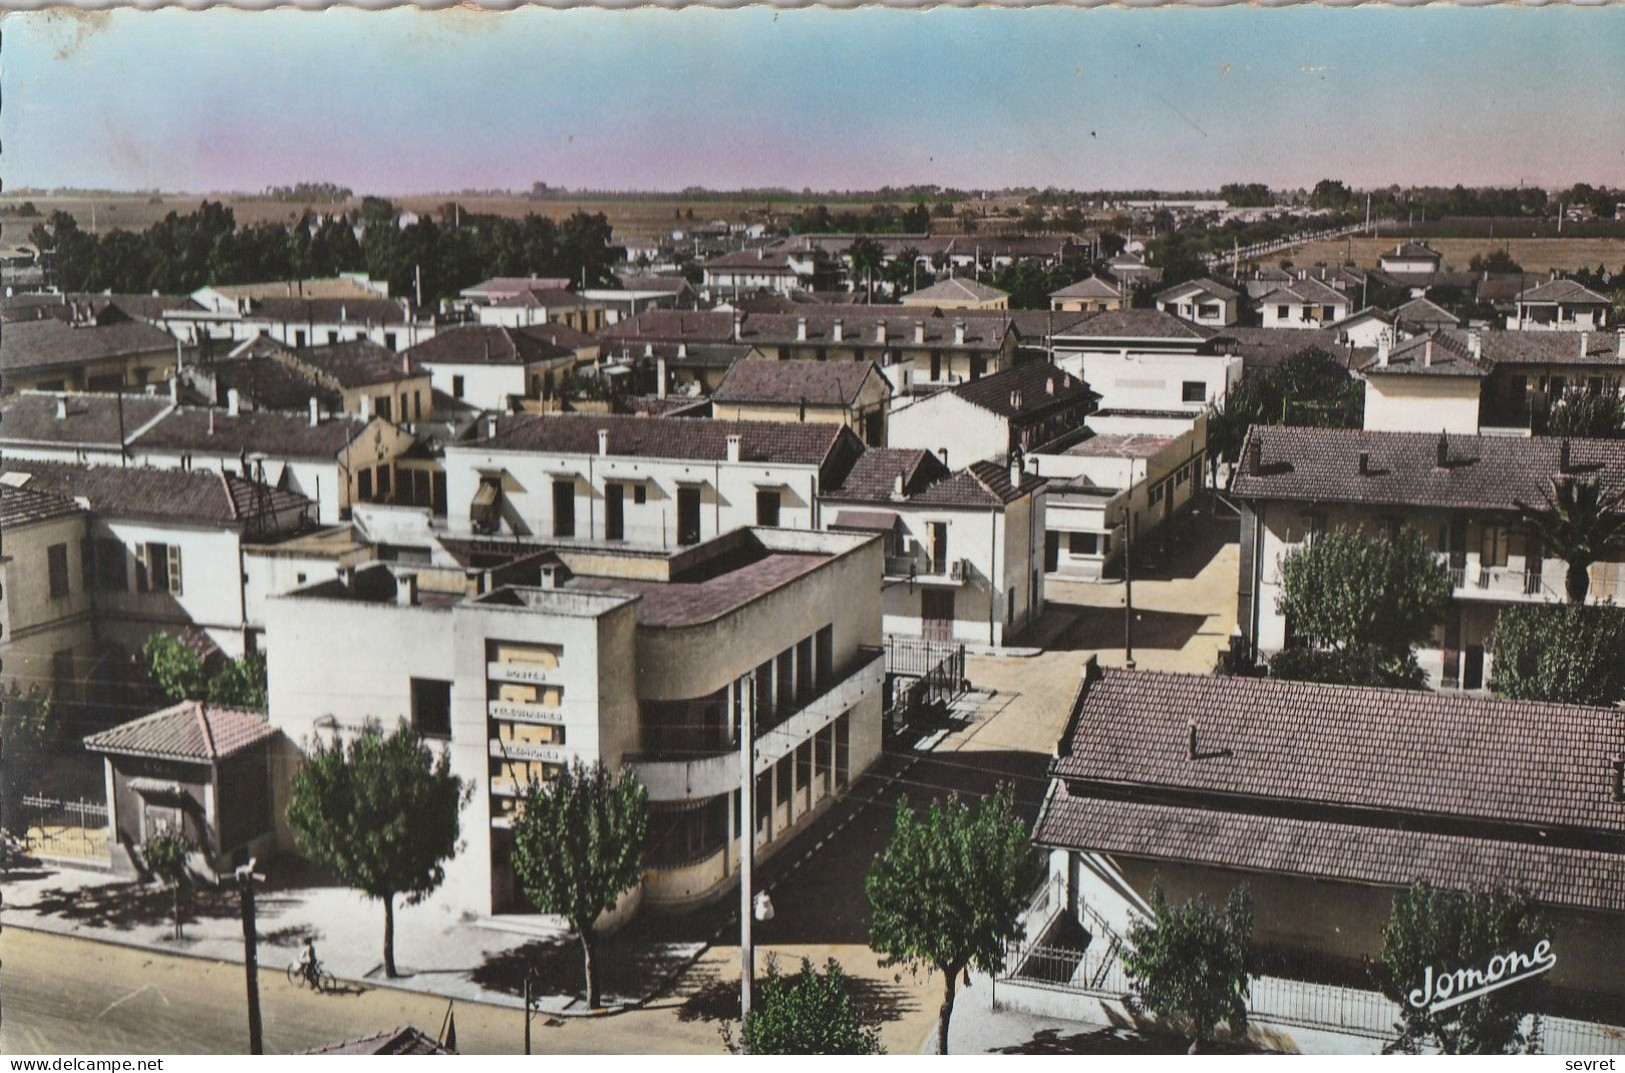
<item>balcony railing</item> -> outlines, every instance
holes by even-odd
[[[888,578],[927,582],[945,582],[955,584],[963,584],[971,574],[969,560],[938,558],[917,554],[898,556],[887,556],[885,560],[885,574]]]
[[[885,674],[885,654],[880,648],[863,648],[847,674],[789,711],[788,715],[757,733],[755,767],[759,774],[790,753],[839,716],[881,690]],[[700,755],[676,757],[666,754],[631,755],[627,757],[652,800],[664,801],[704,799],[739,789],[740,761],[736,747]]]

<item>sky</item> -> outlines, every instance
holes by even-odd
[[[1209,188],[1234,180],[1304,188],[1328,176],[1356,185],[1625,183],[1625,8],[1233,8],[1210,9],[663,10],[361,11],[16,13],[4,17],[0,165],[7,186],[246,192],[301,181],[331,181],[383,196],[477,188],[679,189],[686,186],[862,189],[927,182],[956,187]]]

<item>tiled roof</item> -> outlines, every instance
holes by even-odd
[[[1625,802],[1616,798],[1614,764],[1625,751],[1625,714],[1615,709],[1514,701],[1472,695],[1323,685],[1264,678],[1106,669],[1080,687],[1067,733],[1051,769],[1055,776],[1085,787],[1164,793],[1163,801],[1224,802],[1246,811],[1357,810],[1368,823],[1380,816],[1406,819],[1405,825],[1457,832],[1469,829],[1441,821],[1506,825],[1542,831],[1556,842],[1561,831],[1625,836]],[[1189,728],[1195,722],[1196,758],[1189,756]]]
[[[905,303],[926,305],[941,301],[967,301],[984,302],[1009,298],[1009,293],[976,281],[952,277],[907,295],[904,299]]]
[[[1055,409],[1090,403],[1098,397],[1084,381],[1045,361],[1029,361],[1000,372],[952,386],[949,391],[971,404],[1008,420],[1019,421],[1035,419]]]
[[[173,354],[178,344],[175,337],[144,322],[123,320],[103,325],[76,325],[52,318],[8,322],[0,332],[0,372],[32,371],[146,354],[163,353]]]
[[[471,297],[500,297],[522,293],[529,290],[545,290],[569,287],[571,281],[566,278],[522,277],[495,277],[460,291],[461,295]]]
[[[1556,279],[1523,291],[1516,297],[1519,302],[1554,302],[1609,305],[1610,299],[1589,289],[1575,281],[1566,279]]]
[[[656,292],[679,294],[687,290],[692,290],[692,286],[683,277],[638,275],[625,274],[617,276],[624,290],[635,292]]]
[[[1411,300],[1397,307],[1393,312],[1393,320],[1427,327],[1446,326],[1456,326],[1459,322],[1458,317],[1426,298],[1422,297]]]
[[[324,417],[313,427],[307,415],[277,412],[242,412],[235,417],[222,410],[206,408],[180,408],[167,413],[132,441],[137,450],[187,451],[213,455],[263,454],[273,458],[306,458],[332,460],[362,433],[367,425],[358,418],[344,415]]]
[[[1204,293],[1220,300],[1231,301],[1239,297],[1238,291],[1210,279],[1203,278],[1189,281],[1166,288],[1154,296],[1154,300],[1166,302],[1193,292]]]
[[[74,515],[83,511],[79,505],[65,497],[28,488],[0,484],[0,531],[12,528]]]
[[[1352,305],[1350,295],[1312,278],[1306,278],[1269,291],[1258,300],[1263,304],[1278,304],[1282,302],[1319,305]]]
[[[1011,481],[1010,466],[988,461],[978,461],[948,478],[933,484],[918,494],[908,498],[911,503],[933,506],[997,509],[1035,492],[1047,483],[1046,479],[1024,470],[1019,485]]]
[[[322,411],[333,412],[342,409],[343,396],[339,391],[322,384],[289,363],[270,357],[253,357],[218,362],[202,367],[200,371],[213,378],[216,385],[216,396],[208,401],[216,405],[227,403],[227,392],[236,389],[244,400],[251,400],[256,408],[291,412],[307,410],[310,398],[315,397]]]
[[[573,358],[575,354],[575,342],[554,342],[566,338],[558,332],[528,327],[513,328],[491,325],[465,325],[438,332],[432,337],[407,349],[406,354],[415,362],[427,365],[509,365],[556,361]],[[572,333],[574,337],[582,338],[579,333]]]
[[[260,514],[261,496],[267,512],[276,514],[299,509],[310,503],[303,495],[279,489],[263,487],[241,477],[205,471],[110,465],[87,466],[78,464],[32,460],[8,460],[0,468],[5,474],[27,474],[26,489],[87,501],[94,512],[107,517],[135,517],[197,522],[229,527]]]
[[[379,325],[404,323],[407,319],[404,309],[393,300],[381,297],[369,298],[352,297],[340,298],[265,297],[248,299],[248,310],[240,315],[243,320],[286,324],[313,323],[348,323],[358,325]]]
[[[766,552],[730,569],[690,579],[679,578],[669,581],[643,580],[582,575],[572,578],[563,586],[569,590],[638,596],[638,623],[650,627],[681,627],[714,620],[758,598],[783,587],[829,562],[831,557],[822,553]]]
[[[756,360],[740,360],[733,364],[712,396],[717,403],[763,403],[854,406],[866,381],[873,375],[879,377],[879,372],[872,362],[821,362],[814,360]]]
[[[924,449],[881,448],[868,450],[858,459],[839,486],[825,491],[825,496],[834,499],[877,501],[891,501],[894,497],[897,476],[903,476],[905,496],[917,494],[929,486],[950,477],[952,471],[933,453]]]
[[[1095,298],[1104,299],[1122,297],[1122,291],[1119,286],[1098,277],[1092,276],[1049,293],[1050,298]]]
[[[645,342],[733,342],[746,345],[823,345],[896,347],[918,345],[944,349],[958,347],[981,351],[1000,348],[1014,321],[1008,313],[979,311],[932,312],[884,306],[832,306],[810,304],[794,313],[742,313],[739,338],[734,340],[735,313],[727,311],[694,312],[651,309],[607,328],[599,336],[604,345],[640,349]],[[842,324],[843,338],[839,344],[833,338],[836,321]],[[965,327],[965,343],[955,343],[957,325]],[[924,344],[913,343],[916,326],[924,330]],[[878,332],[883,323],[888,341],[879,343]],[[799,338],[804,321],[806,338]]]
[[[555,289],[527,289],[515,295],[495,299],[491,304],[495,306],[510,307],[523,307],[549,309],[603,309],[602,304],[565,289]]]
[[[1406,242],[1398,245],[1393,253],[1385,253],[1381,255],[1382,259],[1392,258],[1410,260],[1424,258],[1442,262],[1442,254],[1426,245]]]
[[[1562,441],[1552,437],[1525,438],[1261,426],[1253,426],[1234,483],[1234,495],[1253,499],[1516,511],[1519,503],[1537,507],[1544,501],[1561,469]],[[1582,477],[1596,477],[1610,492],[1625,492],[1625,440],[1574,439],[1569,441],[1570,472]],[[1254,470],[1248,455],[1254,442],[1260,446],[1259,471]],[[1441,438],[1448,453],[1448,467],[1437,466]],[[1367,473],[1360,473],[1359,455],[1368,455]]]
[[[1625,365],[1625,342],[1615,332],[1561,332],[1498,330],[1481,333],[1482,355],[1492,363],[1556,365]]]
[[[279,733],[262,715],[224,708],[217,708],[198,701],[186,701],[148,716],[87,737],[84,744],[92,751],[132,756],[212,762],[228,758]]]
[[[188,296],[172,296],[145,294],[54,294],[19,294],[0,299],[0,322],[7,323],[49,317],[64,321],[72,321],[78,308],[87,309],[101,321],[110,322],[120,316],[130,320],[159,320],[166,313],[177,310],[201,310],[201,306]],[[107,310],[112,310],[111,320]]]
[[[367,340],[358,340],[306,348],[295,351],[299,360],[317,368],[346,389],[393,382],[410,377],[427,375],[424,371],[413,366],[409,357]]]
[[[792,275],[796,273],[789,256],[784,254],[767,254],[761,251],[751,250],[742,250],[723,255],[704,262],[701,267],[707,270],[745,271]]]
[[[126,438],[163,413],[170,405],[167,397],[151,396],[39,393],[23,392],[0,399],[0,443],[38,443],[98,445],[114,449],[119,446],[121,424]],[[59,399],[65,401],[66,417],[57,417]]]
[[[1170,313],[1153,309],[1126,309],[1100,311],[1089,314],[1063,331],[1057,331],[1057,336],[1087,339],[1164,339],[1202,341],[1209,339],[1215,334],[1214,330],[1182,319]]]
[[[610,455],[717,461],[726,461],[729,435],[741,436],[741,458],[746,461],[793,465],[822,465],[844,437],[856,437],[844,426],[830,423],[732,422],[707,419],[556,414],[552,415],[516,415],[500,418],[496,435],[476,443],[481,448],[573,454],[597,454],[599,430],[608,431],[607,449]]]
[[[1491,882],[1509,885],[1542,903],[1625,912],[1625,854],[1275,815],[1105,799],[1071,794],[1063,783],[1047,801],[1033,837],[1037,845],[1358,883],[1400,887],[1419,880],[1454,889],[1478,889]]]
[[[1488,365],[1472,357],[1465,340],[1454,334],[1437,331],[1430,331],[1393,346],[1385,364],[1380,360],[1364,367],[1366,375],[1413,375],[1482,378],[1488,374]]]

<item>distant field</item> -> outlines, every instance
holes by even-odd
[[[1625,266],[1625,238],[1595,238],[1457,239],[1445,238],[1425,240],[1443,255],[1448,269],[1466,271],[1474,253],[1486,254],[1504,246],[1516,262],[1529,272],[1545,272],[1551,269],[1567,270],[1593,268],[1601,264],[1616,272]],[[1284,258],[1298,265],[1312,265],[1319,262],[1340,263],[1348,257],[1352,247],[1352,259],[1359,265],[1376,266],[1379,255],[1395,248],[1393,239],[1354,238],[1351,243],[1347,240],[1315,243],[1265,259],[1264,263],[1273,264]]]

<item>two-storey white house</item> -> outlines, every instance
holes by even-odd
[[[1235,324],[1239,320],[1241,309],[1239,292],[1214,280],[1205,278],[1193,280],[1166,288],[1153,296],[1156,309],[1181,317],[1193,323],[1215,328],[1220,328]]]
[[[1088,383],[1099,398],[1099,410],[1196,414],[1221,401],[1242,375],[1244,363],[1240,356],[1220,352],[1214,343],[1218,331],[1160,310],[1126,309],[1092,314],[1069,325],[1058,325],[1053,332],[1054,363]]]
[[[62,705],[79,698],[81,679],[91,666],[94,641],[91,595],[95,564],[86,558],[88,511],[73,499],[29,487],[24,474],[0,477],[0,526],[4,543],[0,551],[0,688],[53,695]]]
[[[1354,297],[1309,276],[1267,292],[1258,299],[1263,328],[1316,328],[1330,325],[1348,318],[1354,310]]]

